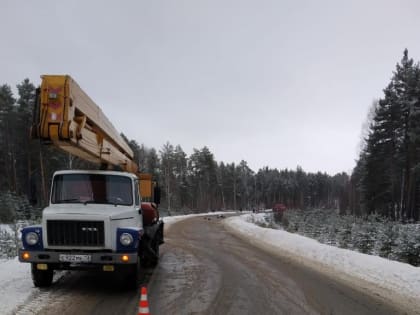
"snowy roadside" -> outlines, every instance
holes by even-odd
[[[0,261],[0,314],[8,314],[14,310],[19,305],[23,304],[32,294],[36,290],[33,286],[31,278],[30,265],[19,263],[17,257],[14,259]]]
[[[24,263],[20,263],[17,258],[6,260],[0,260],[0,314],[14,314],[18,308],[21,308],[35,297],[39,296],[41,292],[47,291],[44,289],[42,290],[33,286],[30,269],[30,264]],[[171,224],[183,220],[196,216],[222,215],[233,212],[210,212],[212,213],[197,214],[168,217],[164,217],[165,228],[170,228]],[[14,233],[12,229],[7,225],[1,225],[0,231],[10,234]],[[40,304],[48,304],[48,297],[40,300]],[[64,274],[63,272],[60,276]]]
[[[245,240],[268,251],[274,255],[281,256],[327,274],[332,277],[351,284],[357,287],[361,287],[371,294],[375,294],[384,299],[390,300],[414,313],[420,313],[420,268],[403,263],[392,261],[379,257],[364,254],[319,243],[318,241],[289,232],[261,227],[249,222],[251,214],[227,218],[223,223],[227,228]]]
[[[217,212],[212,212],[196,214],[181,215],[175,216],[171,216],[163,217],[163,220],[165,224],[165,229],[170,227],[169,226],[172,224],[180,221],[183,220],[194,217],[205,216],[221,215],[234,214],[238,212],[232,211],[219,211]]]

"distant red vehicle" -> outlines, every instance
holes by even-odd
[[[276,213],[282,213],[287,210],[286,206],[284,204],[278,203],[273,206],[272,211]]]

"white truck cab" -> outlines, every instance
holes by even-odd
[[[32,264],[32,276],[35,286],[50,286],[54,270],[71,269],[100,269],[104,271],[114,271],[123,270],[129,272],[133,288],[137,285],[140,263],[148,263],[154,265],[158,262],[159,246],[163,241],[163,221],[154,222],[146,227],[143,222],[138,178],[133,174],[125,172],[107,171],[90,171],[68,170],[54,173],[50,197],[49,206],[43,210],[41,225],[25,227],[22,231],[22,241],[23,247],[20,251],[19,258],[21,262],[28,262]]]

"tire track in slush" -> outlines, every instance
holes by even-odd
[[[19,315],[38,314],[47,304],[53,307],[62,303],[65,301],[65,297],[59,288],[56,292],[53,287],[60,287],[59,282],[68,276],[67,272],[62,271],[60,272],[55,272],[53,280],[53,284],[51,288],[38,288],[35,293],[30,296],[25,303],[21,305],[16,309],[11,314]]]

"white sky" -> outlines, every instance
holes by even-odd
[[[218,161],[237,162],[244,158],[256,172],[260,167],[294,168],[299,164],[306,171],[324,171],[332,174],[342,171],[350,172],[358,155],[361,127],[373,99],[381,97],[397,62],[401,59],[404,48],[408,48],[410,57],[420,61],[420,2],[415,0],[389,1],[308,1],[249,0],[109,1],[50,1],[0,0],[0,28],[2,32],[0,55],[0,84],[15,85],[27,77],[37,85],[41,74],[70,74],[98,104],[119,130],[140,143],[159,149],[166,141],[181,145],[188,155],[194,148],[209,147]]]

